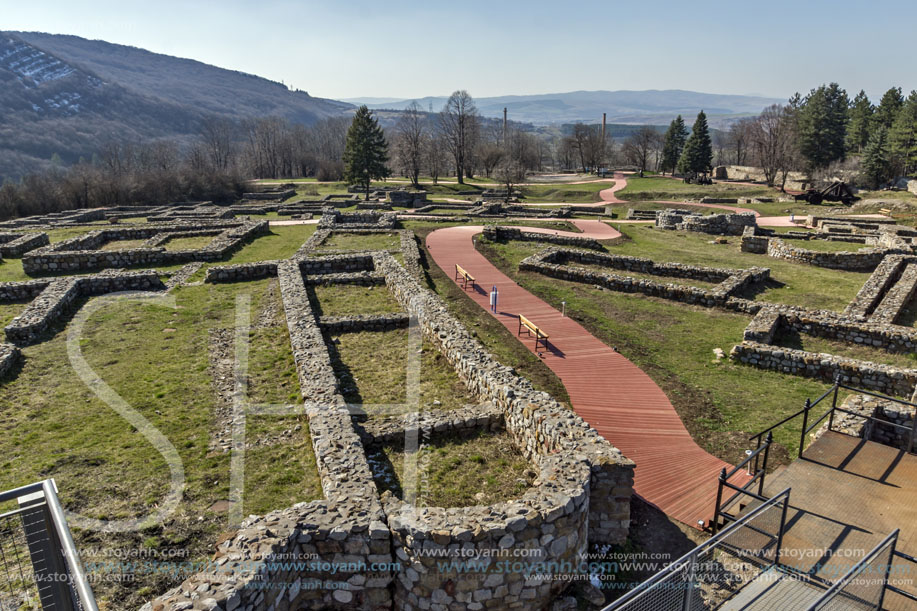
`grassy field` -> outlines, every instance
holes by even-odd
[[[451,435],[435,436],[413,454],[418,470],[417,506],[456,507],[491,504],[520,497],[530,485],[534,472],[506,433],[480,432],[470,438]],[[402,445],[387,444],[367,452],[379,492],[390,491],[402,498],[403,492],[406,454]]]
[[[639,295],[620,293],[518,271],[518,260],[538,249],[537,245],[513,242],[496,244],[479,240],[479,249],[502,270],[531,292],[558,308],[565,300],[568,315],[580,322],[598,338],[617,349],[650,375],[670,399],[696,441],[709,451],[728,461],[739,461],[748,447],[747,438],[800,408],[807,397],[817,396],[826,385],[801,378],[743,367],[714,357],[713,349],[718,348],[727,353],[740,341],[750,316],[686,305]],[[686,236],[632,227],[631,231],[660,234],[661,242],[648,241],[638,253],[637,242],[627,243],[629,254],[650,256],[660,261],[677,261],[718,265],[720,261],[702,260],[701,247]],[[786,460],[798,443],[798,432],[779,430],[776,439],[785,449],[778,453],[777,460]],[[801,301],[812,300],[801,297],[812,287],[803,283],[797,296]],[[722,252],[721,256],[735,267],[742,266],[729,255]],[[716,255],[719,251],[704,242],[706,249]]]
[[[216,422],[218,399],[211,386],[208,352],[210,329],[233,327],[236,292],[251,292],[253,313],[260,310],[268,281],[239,284],[194,286],[175,289],[176,307],[125,300],[104,307],[89,317],[79,344],[86,359],[110,387],[166,437],[178,451],[186,474],[183,495],[177,510],[162,523],[131,534],[103,534],[76,530],[77,545],[99,548],[150,548],[162,551],[181,549],[189,560],[209,558],[219,535],[228,529],[225,501],[228,497],[229,453],[211,451],[209,444]],[[5,381],[0,399],[0,421],[6,434],[0,440],[0,452],[3,456],[0,484],[4,489],[49,477],[56,478],[64,506],[91,518],[118,519],[143,515],[161,501],[169,486],[169,471],[163,458],[148,441],[93,394],[69,365],[62,324],[43,342],[24,349],[24,364],[16,377]],[[287,506],[293,499],[303,501],[321,497],[317,474],[309,465],[307,428],[253,454],[244,508],[260,511]],[[97,596],[125,607],[134,607],[181,580],[162,575],[137,575],[136,582],[121,584],[105,581],[93,585]],[[289,360],[261,354],[266,342],[254,341],[251,360],[262,364],[257,375],[276,379],[288,374]],[[268,430],[289,429],[288,423],[256,423],[256,435],[272,436]],[[289,340],[279,336],[267,342],[271,351],[284,349],[275,344]],[[300,460],[298,471],[288,472],[286,460]]]
[[[811,308],[841,311],[852,300],[869,276],[870,272],[849,272],[822,268],[740,251],[740,238],[728,238],[729,244],[711,245],[709,236],[688,232],[666,231],[643,225],[612,224],[628,238],[625,242],[612,248],[613,253],[650,258],[657,262],[676,262],[706,266],[731,268],[766,267],[771,270],[771,279],[760,293],[744,295],[748,298]],[[511,249],[520,251],[512,260],[524,258],[526,252],[534,252],[537,246],[510,244]]]
[[[147,239],[122,240],[116,240],[104,243],[100,249],[105,251],[122,250],[142,248]]]
[[[379,250],[400,249],[400,237],[395,233],[364,234],[346,233],[333,233],[317,248],[321,250]]]
[[[597,182],[584,184],[568,185],[549,184],[545,185],[537,184],[528,184],[520,185],[521,197],[522,201],[530,203],[562,202],[571,203],[591,203],[600,201],[599,192],[612,186],[614,182]]]
[[[399,312],[403,309],[385,286],[329,285],[316,285],[309,288],[310,299],[317,314],[327,316],[346,316],[362,314],[378,314]]]
[[[334,370],[340,381],[343,394],[348,403],[359,404],[404,404],[407,400],[408,332],[405,328],[383,332],[370,332],[348,333],[332,336],[329,345]],[[424,342],[419,362],[420,367],[419,406],[409,406],[413,409],[456,409],[476,402],[444,357],[429,344]],[[367,409],[370,414],[381,413],[378,409]]]
[[[197,250],[205,247],[213,241],[215,236],[195,236],[193,237],[182,237],[169,240],[164,244],[164,248],[171,251],[176,250]]]

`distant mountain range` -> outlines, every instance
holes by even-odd
[[[580,91],[552,94],[516,95],[474,98],[478,109],[484,117],[501,117],[505,106],[511,120],[539,125],[585,122],[596,123],[601,121],[602,113],[607,113],[607,122],[638,124],[667,124],[678,114],[682,114],[690,123],[700,110],[705,110],[713,125],[721,125],[737,117],[759,113],[766,107],[786,100],[755,96],[711,94],[679,90],[649,90],[645,91]],[[367,97],[341,100],[354,105],[365,104],[372,109],[403,110],[414,100],[410,99],[378,98]],[[416,100],[423,110],[439,111],[447,100],[446,96],[422,97]]]
[[[349,104],[310,96],[307,92],[290,90],[283,85],[263,78],[194,61],[153,53],[142,49],[70,36],[17,32],[0,32],[0,177],[15,176],[47,165],[55,153],[66,163],[91,157],[107,139],[146,139],[164,137],[188,137],[199,132],[201,122],[208,117],[217,116],[236,118],[280,116],[308,125],[325,117],[338,116],[352,108]]]
[[[257,76],[122,45],[71,36],[29,32],[0,32],[0,180],[48,166],[55,155],[65,164],[93,156],[108,140],[145,140],[166,137],[189,141],[208,117],[244,118],[278,116],[303,124],[350,113],[356,104],[365,103],[374,109],[404,110],[412,100],[374,97],[338,101],[313,97],[306,93]],[[679,112],[689,123],[700,109],[706,110],[714,127],[738,116],[753,114],[780,100],[757,96],[721,95],[672,90],[668,91],[603,91],[476,98],[478,109],[485,118],[500,119],[505,106],[512,121],[552,130],[580,121],[598,123],[604,111],[610,124],[643,124],[666,125]],[[438,112],[447,100],[446,96],[417,99],[423,110]],[[397,121],[397,113],[379,113],[388,124]]]

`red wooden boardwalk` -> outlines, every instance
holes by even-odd
[[[515,334],[518,328],[518,313],[522,314],[549,334],[549,350],[542,349],[544,362],[559,376],[568,391],[573,409],[610,442],[636,463],[635,488],[638,494],[673,518],[696,528],[699,520],[709,521],[713,516],[717,477],[721,469],[731,466],[709,454],[696,445],[664,393],[642,370],[559,311],[520,287],[475,250],[471,238],[482,230],[481,226],[463,226],[439,229],[428,235],[426,243],[435,263],[453,278],[455,263],[467,270],[479,283],[478,289],[465,292],[489,313],[489,292],[495,284],[500,294],[496,319]],[[573,221],[584,233],[576,235],[607,239],[619,233],[600,221]],[[534,340],[524,334],[518,339],[534,352]]]

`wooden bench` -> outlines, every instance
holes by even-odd
[[[526,330],[530,335],[534,335],[535,339],[535,349],[538,349],[539,342],[543,344],[544,348],[548,349],[548,334],[544,333],[540,328],[529,320],[524,315],[519,314],[519,329],[516,335],[521,335],[522,330]]]
[[[880,213],[886,216],[891,216],[892,212],[892,210],[887,208],[883,208],[879,210]]]
[[[475,278],[469,274],[466,270],[461,267],[460,265],[456,264],[455,267],[455,280],[457,281],[461,280],[463,289],[467,289],[468,284],[470,283],[473,289],[475,285]]]

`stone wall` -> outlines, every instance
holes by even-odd
[[[441,549],[447,562],[459,548],[514,558],[510,550],[529,549],[531,561],[548,565],[538,573],[554,571],[552,563],[568,562],[574,567],[591,542],[622,543],[628,535],[634,466],[575,414],[495,360],[449,312],[444,303],[387,252],[285,260],[275,264],[287,323],[325,499],[248,520],[234,537],[218,546],[216,570],[196,575],[147,606],[151,609],[257,609],[340,608],[344,609],[525,608],[544,606],[570,582],[535,579],[521,571],[471,573],[437,566],[431,554]],[[418,322],[425,338],[438,348],[482,406],[421,417],[416,426],[442,431],[471,431],[473,427],[504,428],[537,471],[536,482],[518,499],[488,506],[459,508],[414,507],[388,494],[379,502],[361,440],[394,438],[398,433],[393,420],[380,424],[375,433],[355,430],[335,376],[322,332],[323,324],[338,322],[317,318],[308,299],[307,285],[339,273],[382,274],[391,293]],[[291,568],[277,559],[304,557],[335,564],[337,572]],[[383,563],[387,570],[368,570],[372,563]],[[341,569],[341,562],[358,570]]]
[[[519,263],[519,271],[531,271],[559,279],[601,286],[615,291],[638,293],[661,298],[709,307],[727,307],[727,301],[734,295],[750,285],[762,282],[769,277],[770,270],[766,268],[752,268],[745,270],[700,267],[674,263],[656,263],[648,259],[554,248],[550,248],[525,259]],[[625,274],[629,271],[635,273],[651,274],[664,278],[685,278],[719,283],[710,289],[629,277]],[[569,264],[573,262],[605,266],[612,270],[621,270],[623,274],[595,271]]]
[[[656,212],[656,226],[663,229],[691,231],[717,235],[743,235],[745,228],[756,225],[755,215],[751,213],[699,215],[680,210],[667,209]]]
[[[0,254],[4,257],[21,257],[24,253],[47,245],[50,243],[48,235],[42,231],[38,233],[0,233]]]
[[[41,334],[62,317],[79,297],[97,295],[113,292],[160,290],[165,288],[156,272],[149,270],[127,273],[117,273],[105,272],[89,276],[75,276],[52,280],[34,299],[19,316],[15,317],[5,328],[6,339],[18,345],[28,345],[38,340]]]
[[[854,299],[844,310],[844,315],[857,319],[865,320],[867,317],[871,316],[890,290],[898,282],[905,267],[910,263],[917,263],[917,257],[908,257],[900,255],[890,255],[885,257],[859,291]]]
[[[874,270],[887,254],[900,254],[888,249],[866,248],[861,249],[857,252],[826,252],[809,250],[792,245],[779,238],[773,237],[768,238],[767,251],[768,256],[826,268],[853,271]]]
[[[318,229],[393,229],[397,218],[394,213],[361,212],[343,213],[331,208],[325,208],[318,225]]]
[[[53,280],[49,279],[43,280],[35,280],[20,282],[10,282],[0,283],[0,302],[8,302],[31,301],[41,293]]]
[[[744,364],[764,369],[833,382],[838,374],[841,380],[845,384],[895,396],[912,396],[917,382],[917,370],[901,368],[822,353],[814,353],[743,340],[741,344],[734,346],[729,357]]]
[[[21,358],[21,351],[17,346],[7,343],[0,343],[0,379],[5,379],[18,364]]]
[[[893,324],[909,303],[917,291],[917,263],[911,263],[906,265],[899,279],[887,293],[878,306],[869,321],[882,324]]]
[[[492,241],[508,241],[512,240],[542,242],[599,250],[604,250],[602,244],[595,239],[576,236],[567,236],[523,231],[516,227],[485,225],[482,232],[484,237]]]
[[[161,247],[114,250],[97,250],[104,244],[114,240],[137,239],[149,239],[160,233],[172,233],[179,231],[200,230],[192,225],[190,229],[180,226],[157,226],[94,231],[76,238],[28,252],[22,257],[23,269],[28,274],[41,274],[143,266],[160,266],[199,261],[217,261],[227,256],[251,239],[269,232],[268,221],[255,222],[237,223],[221,232],[205,248],[190,250],[167,250]]]
[[[334,334],[367,331],[380,332],[408,327],[409,319],[408,315],[404,313],[343,316],[320,316],[319,325],[322,331],[329,334]]]
[[[900,450],[911,451],[911,438],[915,423],[915,410],[913,406],[862,394],[854,394],[847,397],[840,407],[853,413],[836,412],[831,429],[849,435],[884,444]],[[820,429],[816,435],[824,432]],[[826,423],[824,430],[829,429]]]

